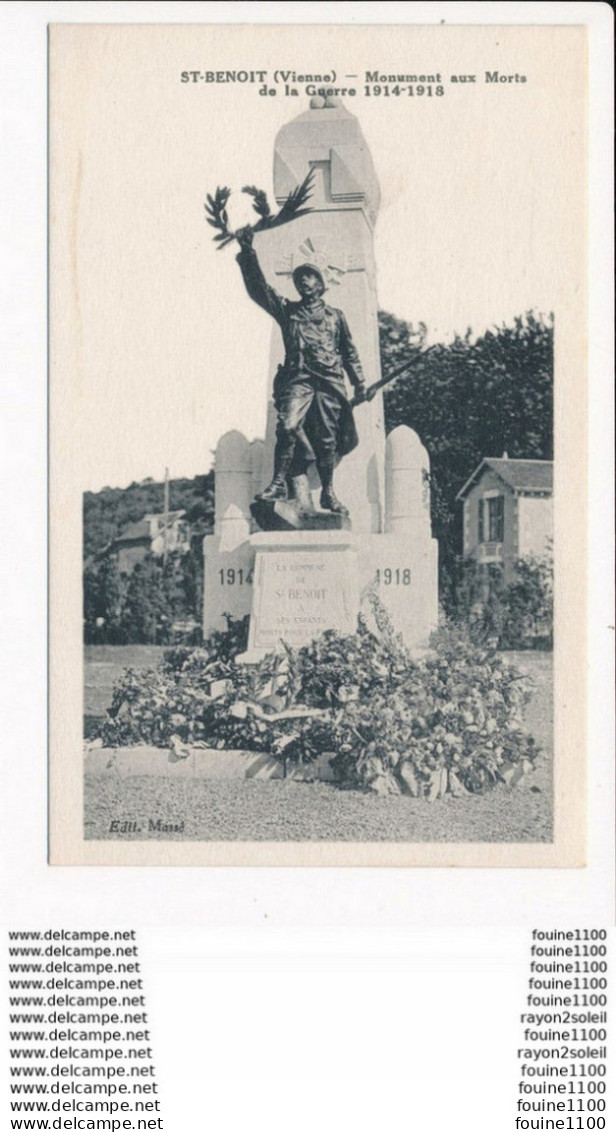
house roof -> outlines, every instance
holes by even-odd
[[[180,510],[169,511],[167,512],[168,522],[169,525],[179,519],[183,517],[186,513],[184,509],[178,509]],[[143,518],[146,520],[164,520],[164,512],[159,513],[146,513]]]
[[[132,541],[138,539],[151,539],[151,533],[150,524],[144,518],[129,525],[114,541],[116,544],[128,541]]]
[[[148,513],[141,519],[130,524],[120,534],[114,541],[114,544],[142,539],[150,540],[163,532],[164,528],[162,523],[156,530],[152,531],[152,520],[162,520],[164,517],[164,513]],[[167,526],[170,527],[185,515],[185,510],[177,510],[166,513],[168,517]]]
[[[491,470],[506,484],[515,492],[521,494],[551,494],[553,486],[553,461],[500,458],[485,458],[460,490],[456,498],[461,501],[479,480],[486,470]]]

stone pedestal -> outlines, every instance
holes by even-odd
[[[358,558],[360,585],[364,598],[360,606],[371,628],[373,623],[369,602],[365,594],[366,587],[373,588],[390,617],[395,632],[401,634],[405,644],[413,651],[422,651],[428,646],[431,633],[436,629],[438,620],[438,545],[435,539],[419,540],[410,535],[403,536],[386,534],[373,536],[363,539]]]
[[[263,445],[262,440],[250,442],[239,432],[234,430],[221,437],[215,454],[215,521],[214,534],[204,539],[204,572],[203,633],[206,638],[213,630],[226,629],[225,613],[239,620],[247,615],[251,609],[254,556],[249,539],[254,526],[250,513],[250,505],[260,473]]]
[[[430,503],[430,464],[428,454],[416,433],[404,424],[393,430],[387,438],[385,456],[386,507],[384,532],[365,540],[365,548],[362,557],[362,581],[374,580],[380,598],[387,609],[396,631],[401,633],[407,646],[415,650],[425,649],[438,623],[438,543],[431,536]]]
[[[294,499],[284,501],[268,502],[258,499],[251,504],[250,510],[259,527],[265,531],[331,531],[352,529],[349,515],[317,509],[313,506],[305,507],[300,500]]]
[[[255,552],[248,537],[238,544],[226,549],[217,535],[204,538],[204,583],[203,606],[203,632],[205,638],[214,630],[223,630],[228,626],[224,614],[231,616],[238,621],[251,612]]]
[[[355,633],[360,600],[357,544],[352,535],[346,531],[318,532],[265,532],[251,536],[250,543],[255,555],[253,592],[248,649],[237,661],[252,664],[269,652],[279,649],[282,640],[292,647],[299,648],[328,629],[334,629],[343,634]]]
[[[244,659],[258,659],[266,652],[276,649],[283,638],[293,645],[301,645],[328,628],[355,633],[358,609],[371,614],[365,588],[373,587],[409,648],[425,649],[438,620],[438,547],[430,528],[430,475],[428,454],[414,431],[401,425],[387,438],[385,468],[386,502],[383,533],[359,533],[342,530],[283,530],[251,534],[250,502],[254,462],[262,449],[235,432],[223,437],[216,454],[217,481],[215,534],[204,539],[205,576],[204,587],[204,633],[226,628],[225,613],[237,619],[251,614],[250,647]],[[312,589],[325,592],[300,599],[295,591]]]

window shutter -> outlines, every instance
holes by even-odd
[[[499,496],[496,501],[495,514],[495,541],[499,542],[503,542],[504,538],[504,496]]]
[[[478,542],[482,544],[485,540],[484,533],[484,499],[480,497],[478,508]]]

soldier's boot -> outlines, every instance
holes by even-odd
[[[335,464],[335,460],[333,452],[325,452],[317,461],[317,468],[321,482],[320,506],[324,509],[337,514],[348,516],[348,510],[335,494],[333,487],[333,479]]]
[[[286,433],[277,438],[274,455],[274,473],[271,483],[260,493],[255,498],[260,501],[271,502],[286,500],[288,496],[287,475],[290,469],[294,453],[296,438],[294,434]]]

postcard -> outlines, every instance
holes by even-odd
[[[587,398],[587,28],[580,26],[57,25],[50,28],[50,648],[50,857],[52,864],[579,867],[585,863]]]

